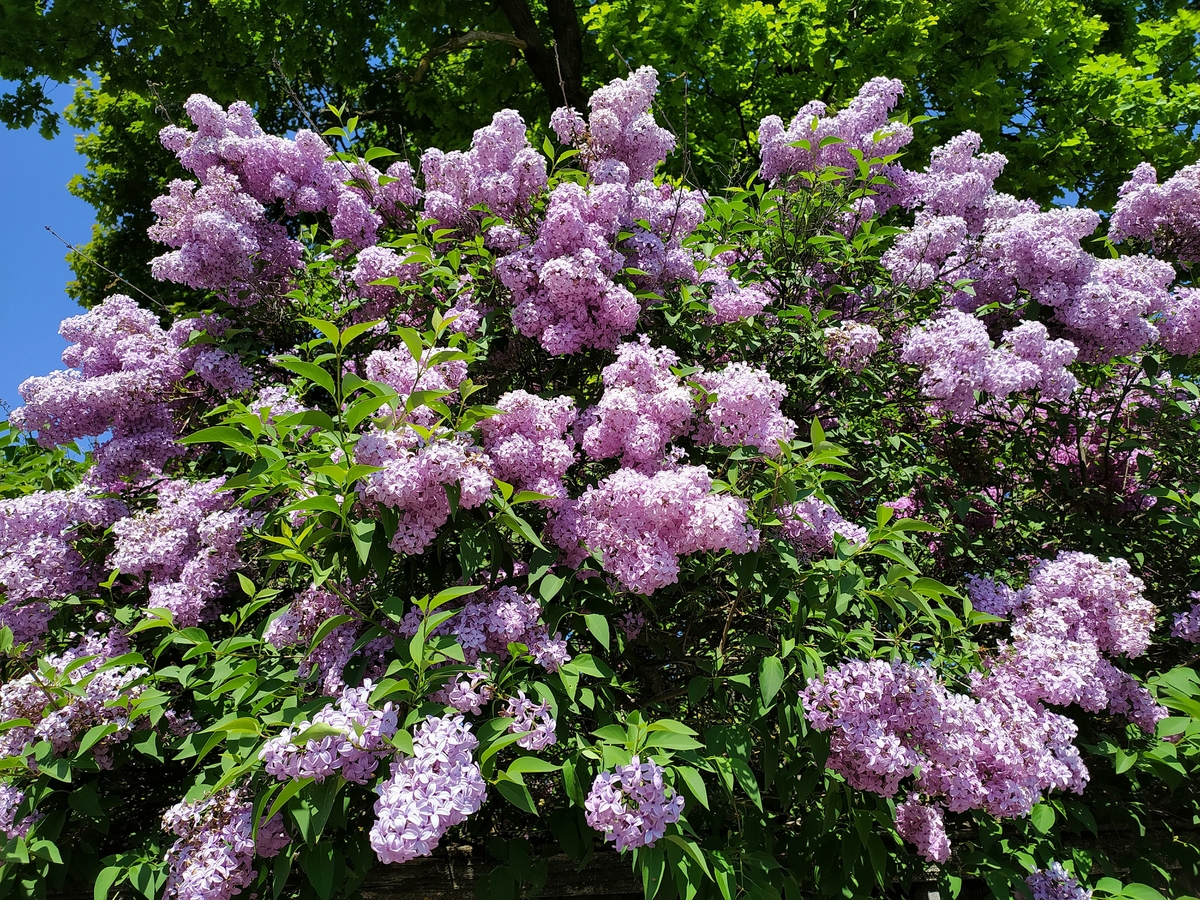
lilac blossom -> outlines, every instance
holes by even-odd
[[[228,577],[243,564],[237,545],[255,519],[248,511],[233,506],[234,494],[220,491],[224,478],[200,482],[168,481],[159,487],[157,507],[120,520],[114,526],[115,548],[107,564],[127,574],[147,576],[150,584],[149,607],[170,609],[175,624],[180,627],[196,625],[213,617],[216,612],[212,602],[222,596]]]
[[[491,701],[494,693],[490,672],[477,665],[474,670],[456,676],[431,698],[462,713],[481,714],[485,705]]]
[[[1172,255],[1182,263],[1200,262],[1200,162],[1182,168],[1164,183],[1159,184],[1157,172],[1151,164],[1143,162],[1132,173],[1129,180],[1121,187],[1110,225],[1110,236],[1118,242],[1134,238],[1150,243],[1156,253]]]
[[[784,386],[770,377],[767,372],[740,362],[735,362],[718,372],[696,374],[693,379],[710,394],[716,394],[715,400],[705,402],[701,405],[703,418],[695,434],[696,441],[724,446],[750,445],[772,458],[780,453],[780,443],[789,443],[795,436],[796,427],[793,421],[782,414],[780,407],[787,392]]]
[[[20,821],[16,820],[17,811],[26,798],[26,792],[9,781],[0,782],[0,829],[7,839],[21,838],[25,837],[32,826],[41,816],[36,810],[22,817]]]
[[[509,728],[510,733],[516,734],[529,732],[515,742],[518,746],[533,751],[539,751],[557,742],[556,731],[556,721],[551,713],[550,703],[544,700],[538,704],[527,698],[523,690],[518,690],[518,696],[509,698],[504,714],[514,719]]]
[[[705,550],[744,553],[757,549],[760,533],[746,521],[747,503],[737,497],[711,494],[712,479],[705,467],[677,466],[648,475],[625,467],[589,489],[577,500],[565,503],[551,524],[552,537],[565,554],[567,565],[579,567],[589,550],[600,553],[605,568],[624,589],[647,595],[678,580],[680,557]]]
[[[475,665],[485,653],[504,660],[510,657],[509,644],[525,645],[536,662],[548,671],[554,672],[570,659],[565,639],[558,632],[552,637],[545,625],[538,622],[543,608],[531,595],[521,593],[511,586],[503,585],[495,590],[482,592],[468,600],[456,615],[436,628],[432,634],[453,635],[462,647],[467,664]],[[408,636],[416,634],[423,617],[420,609],[414,606],[406,615],[400,626],[401,632]]]
[[[847,320],[825,331],[825,356],[842,368],[855,372],[861,372],[866,366],[871,356],[877,352],[881,338],[879,331],[873,326],[852,320]]]
[[[1173,637],[1181,638],[1192,643],[1200,643],[1200,591],[1194,591],[1189,595],[1191,600],[1195,601],[1187,612],[1175,614],[1171,633]]]
[[[312,778],[319,783],[331,775],[339,775],[347,781],[362,784],[366,783],[374,773],[381,756],[389,755],[393,750],[390,740],[397,730],[397,712],[389,702],[380,709],[371,708],[369,698],[373,685],[368,679],[359,688],[345,688],[336,704],[328,704],[310,720],[301,719],[284,728],[280,733],[266,742],[259,754],[266,772],[280,780]],[[300,744],[295,741],[314,725],[337,729],[338,733],[313,737]]]
[[[94,565],[86,561],[76,545],[89,529],[104,529],[126,513],[126,506],[118,500],[93,498],[84,486],[62,491],[39,491],[20,497],[0,501],[0,584],[6,595],[0,606],[0,627],[10,627],[16,644],[39,644],[54,613],[47,600],[57,600],[86,589],[98,580],[99,573]]]
[[[605,367],[602,373],[604,392],[599,403],[585,411],[580,422],[583,449],[593,459],[620,457],[623,465],[655,469],[665,460],[668,442],[690,432],[695,414],[695,406],[692,393],[670,369],[680,361],[672,350],[651,347],[645,335],[639,341],[621,344],[617,349],[617,360]]]
[[[438,717],[431,716],[418,726],[413,738],[414,756],[393,761],[390,778],[377,787],[379,797],[374,807],[377,818],[370,831],[370,844],[383,863],[403,863],[420,856],[430,855],[448,829],[459,824],[479,809],[485,798],[485,782],[471,752],[479,744],[462,715]]]
[[[782,523],[781,530],[785,537],[806,555],[832,553],[835,546],[835,535],[852,544],[864,544],[868,538],[868,530],[844,519],[833,506],[813,496],[789,505],[779,510],[778,515]]]
[[[812,101],[801,108],[786,129],[778,116],[768,116],[760,122],[758,140],[762,162],[760,173],[763,180],[778,185],[801,172],[813,173],[830,166],[838,166],[850,173],[858,173],[858,163],[850,151],[858,149],[868,161],[895,153],[912,140],[912,128],[905,124],[889,121],[888,114],[895,106],[904,89],[901,82],[895,79],[875,78],[866,83],[844,109],[827,117],[827,105],[820,101]],[[876,166],[876,174],[892,175],[899,167],[892,165]],[[824,143],[827,137],[837,137],[839,141]],[[808,141],[809,149],[795,145]]]
[[[1051,862],[1046,870],[1037,869],[1025,879],[1033,895],[1033,900],[1090,900],[1092,892],[1086,889],[1067,873],[1063,866],[1057,862]]]
[[[163,816],[163,829],[178,837],[166,853],[168,876],[163,895],[168,900],[226,900],[240,893],[254,881],[254,856],[274,857],[291,841],[284,830],[281,812],[259,825],[257,843],[254,837],[254,816],[253,797],[243,790],[228,790],[199,801],[182,801],[169,809]]]
[[[915,845],[919,854],[929,862],[944,863],[950,856],[950,844],[945,829],[943,810],[939,807],[925,804],[921,802],[918,795],[914,793],[896,807],[895,820],[897,833],[905,840]]]
[[[584,803],[587,825],[603,834],[606,842],[613,841],[618,851],[654,845],[656,841],[664,836],[668,826],[678,821],[685,803],[681,795],[674,793],[669,797],[663,782],[663,769],[651,760],[644,762],[635,755],[629,765],[598,774]]]
[[[413,429],[398,430],[373,429],[361,437],[356,445],[355,462],[381,468],[365,479],[359,493],[364,501],[393,509],[399,516],[398,527],[388,546],[397,553],[416,555],[425,551],[450,517],[450,503],[445,491],[447,486],[458,487],[458,507],[468,510],[482,505],[492,493],[494,482],[490,460],[463,435],[438,431],[425,443]]]
[[[485,450],[491,460],[496,477],[510,484],[518,491],[530,491],[546,495],[553,501],[567,497],[562,478],[575,460],[575,442],[569,431],[578,416],[571,397],[543,398],[519,389],[502,395],[495,404],[502,414],[485,419],[479,425]]]

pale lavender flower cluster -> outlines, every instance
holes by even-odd
[[[379,246],[365,247],[357,256],[354,267],[348,277],[354,288],[355,296],[365,301],[360,313],[363,320],[368,320],[385,317],[401,297],[395,286],[375,283],[394,278],[401,284],[412,283],[418,280],[424,266],[419,262],[410,262],[391,248]],[[423,307],[415,306],[407,315],[400,318],[401,323],[407,325],[419,325],[418,317],[425,312]]]
[[[1156,253],[1172,255],[1182,263],[1200,262],[1200,162],[1182,168],[1160,186],[1156,170],[1150,163],[1142,162],[1133,172],[1121,189],[1110,221],[1110,235],[1116,242],[1136,238],[1150,243]]]
[[[176,178],[169,186],[169,194],[155,198],[150,205],[158,220],[147,230],[151,239],[174,249],[151,260],[151,273],[156,280],[176,282],[198,290],[222,291],[230,305],[247,307],[278,288],[301,261],[302,249],[281,224],[268,220],[264,205],[243,191],[236,175],[215,167],[206,174],[202,185]]]
[[[951,308],[909,332],[902,340],[901,360],[923,367],[920,382],[924,394],[933,399],[933,408],[953,418],[965,420],[973,416],[978,405],[977,392],[985,392],[996,401],[1015,393],[1037,389],[1045,399],[1066,400],[1077,388],[1077,380],[1065,367],[1075,360],[1076,348],[1069,340],[1049,339],[1044,325],[1036,322],[1025,322],[1003,334],[1003,346],[994,347],[983,322],[971,314]]]
[[[538,341],[547,352],[560,356],[589,347],[611,349],[635,327],[641,310],[638,300],[628,289],[614,280],[626,264],[624,255],[613,249],[629,199],[628,189],[622,184],[597,184],[587,188],[571,183],[562,183],[550,195],[548,207],[534,242],[496,261],[496,274],[513,295],[512,321],[519,332]]]
[[[278,649],[299,646],[307,650],[321,625],[332,618],[350,613],[349,609],[336,593],[328,589],[312,586],[299,595],[278,615],[271,620],[264,631],[263,639]],[[300,679],[306,678],[315,669],[319,675],[322,693],[328,696],[339,696],[346,688],[342,670],[355,654],[354,646],[366,626],[354,621],[339,625],[325,635],[311,654],[301,661],[298,671]],[[381,659],[381,654],[392,645],[389,638],[378,638],[360,649],[358,653],[367,657],[373,665]]]
[[[1162,346],[1172,353],[1187,356],[1193,356],[1200,352],[1200,288],[1184,287],[1176,287],[1163,305],[1155,324],[1158,329]]]
[[[1083,790],[1088,774],[1073,743],[1077,730],[1073,722],[1034,703],[1000,692],[977,692],[977,697],[949,692],[930,667],[894,662],[853,660],[831,670],[807,685],[801,696],[806,720],[817,730],[830,732],[830,754],[826,767],[843,775],[851,786],[887,797],[895,796],[903,779],[915,776],[914,789],[897,809],[897,826],[903,836],[917,843],[919,852],[931,861],[944,861],[950,852],[943,821],[944,809],[959,813],[976,807],[998,817],[1025,817],[1046,791],[1057,789]]]
[[[420,361],[415,360],[406,347],[398,350],[376,350],[367,357],[363,367],[364,373],[368,379],[385,384],[394,389],[404,400],[417,391],[439,391],[454,392],[467,374],[467,364],[461,360],[451,360],[439,363],[430,362],[440,350],[432,348],[424,352]],[[428,427],[436,421],[436,413],[425,405],[420,405],[405,414],[403,409],[393,411],[394,416]]]
[[[695,413],[692,393],[670,369],[680,361],[670,349],[650,347],[648,337],[642,336],[639,342],[622,343],[617,349],[617,360],[605,367],[602,373],[604,392],[599,403],[585,411],[581,419],[582,447],[593,460],[620,456],[622,465],[654,469],[664,460],[669,442],[690,432]]]
[[[515,734],[529,732],[515,742],[518,746],[533,751],[538,751],[557,742],[556,731],[556,721],[552,714],[549,702],[544,700],[539,704],[527,698],[524,691],[520,689],[518,696],[509,698],[504,715],[514,719],[509,728],[510,733]]]
[[[1168,293],[1175,274],[1170,264],[1141,255],[1099,260],[1081,246],[1101,221],[1098,214],[1088,209],[1061,208],[1042,212],[1036,204],[996,192],[992,185],[1005,161],[999,154],[976,155],[980,137],[969,131],[935,150],[925,173],[903,173],[898,182],[905,204],[919,209],[914,229],[899,237],[882,259],[895,281],[919,289],[938,284],[950,302],[967,313],[989,303],[1015,304],[1023,293],[1055,312],[1055,319],[1085,359],[1100,362],[1132,354],[1159,339],[1172,352],[1191,354],[1200,349],[1200,305],[1187,292]],[[1160,241],[1187,232],[1163,227],[1159,210],[1182,210],[1179,197],[1197,198],[1194,173],[1173,181],[1168,203],[1151,167],[1139,167],[1114,213],[1112,235],[1118,239],[1131,236]],[[954,288],[956,281],[971,279],[971,293]]]
[[[437,433],[426,443],[415,431],[406,428],[401,430],[372,430],[362,436],[356,445],[355,462],[383,469],[369,475],[359,493],[364,501],[395,509],[399,515],[398,527],[389,545],[396,553],[419,555],[434,541],[440,528],[449,520],[451,510],[445,487],[454,485],[458,490],[458,506],[464,510],[481,506],[491,494],[494,483],[490,460],[464,436]]]
[[[616,578],[623,589],[647,595],[678,580],[680,556],[707,550],[746,553],[758,548],[759,532],[747,522],[747,503],[737,497],[711,494],[712,478],[703,466],[675,466],[649,474],[625,467],[586,490],[579,499],[565,503],[551,524],[552,537],[565,554],[567,564],[578,568],[591,550],[600,553],[606,570]]]
[[[1173,637],[1178,637],[1193,643],[1200,643],[1200,590],[1190,593],[1190,599],[1196,601],[1187,612],[1175,614],[1171,633]]]
[[[147,668],[136,666],[116,666],[99,671],[109,660],[128,652],[129,642],[121,629],[115,628],[103,637],[91,632],[81,638],[74,647],[62,653],[48,656],[42,660],[40,676],[29,674],[11,680],[0,686],[0,714],[4,721],[28,720],[31,724],[14,727],[0,734],[0,756],[24,756],[26,743],[38,740],[48,741],[59,755],[76,750],[87,731],[98,725],[115,725],[115,730],[96,743],[89,751],[102,770],[111,767],[113,747],[127,739],[144,724],[130,719],[130,706],[142,693],[141,681],[148,673]]]
[[[1129,564],[1120,558],[1104,562],[1089,554],[1063,551],[1054,560],[1040,561],[1031,571],[1028,585],[1019,591],[1006,590],[984,579],[974,579],[968,584],[972,602],[983,611],[1007,615],[1011,620],[1011,640],[998,646],[988,677],[981,681],[975,692],[1019,697],[1030,703],[1074,704],[1093,712],[1104,710],[1124,716],[1151,735],[1158,721],[1168,715],[1146,688],[1105,658],[1123,655],[1133,659],[1148,649],[1157,609],[1143,597],[1143,582],[1131,574]]]
[[[91,498],[83,486],[64,491],[39,491],[17,498],[0,501],[0,584],[6,595],[0,607],[0,625],[11,628],[16,643],[38,644],[55,612],[45,600],[59,599],[84,589],[95,580],[97,573],[76,548],[75,543],[85,529],[107,527],[127,512],[125,505],[117,500]]]
[[[791,504],[778,510],[777,514],[782,523],[781,532],[801,551],[807,555],[832,553],[835,546],[835,535],[852,544],[864,544],[868,538],[868,530],[844,519],[833,506],[815,497],[810,497]]]
[[[670,132],[657,125],[650,111],[658,88],[657,71],[644,65],[627,78],[615,80],[594,92],[589,101],[591,112],[587,123],[574,109],[560,108],[551,116],[551,126],[561,143],[580,147],[582,164],[597,182],[628,183],[651,179],[658,164],[675,148],[675,138]]]
[[[480,592],[467,601],[457,615],[438,627],[433,633],[454,636],[462,647],[467,664],[476,664],[484,653],[494,655],[502,660],[509,658],[509,644],[521,644],[527,647],[536,662],[548,671],[555,672],[570,659],[566,642],[558,632],[551,638],[546,625],[538,623],[543,608],[531,595],[521,593],[511,586],[505,585],[493,591]],[[415,634],[422,619],[422,612],[415,606],[409,610],[400,626],[402,633],[410,636]]]
[[[549,399],[520,390],[503,394],[495,405],[504,413],[482,420],[479,425],[485,450],[490,458],[496,477],[512,485],[517,491],[530,491],[546,495],[552,502],[567,497],[562,478],[575,460],[575,442],[569,432],[577,417],[574,401],[566,396]]]
[[[265,743],[259,754],[266,772],[280,780],[312,778],[318,783],[332,775],[338,775],[350,782],[365,784],[374,773],[381,756],[389,755],[393,750],[390,740],[398,728],[397,713],[389,702],[380,709],[371,708],[369,700],[373,685],[368,679],[359,688],[345,688],[336,704],[328,704],[309,721],[302,719],[291,724]],[[295,742],[313,724],[338,729],[338,733],[309,738],[301,745]]]
[[[861,372],[866,366],[871,356],[878,350],[881,338],[879,331],[872,325],[851,320],[847,320],[825,331],[825,356],[842,368],[855,372]]]
[[[448,829],[462,822],[480,808],[485,798],[486,785],[471,752],[479,744],[462,715],[438,718],[431,716],[419,725],[413,737],[414,755],[393,762],[390,778],[377,787],[379,797],[374,807],[377,818],[370,831],[370,844],[383,863],[403,863],[420,856],[430,855]]]
[[[165,854],[169,869],[163,896],[167,900],[229,900],[254,881],[254,856],[274,857],[291,841],[283,826],[281,813],[260,824],[256,841],[254,835],[254,799],[241,790],[227,790],[219,794],[194,802],[182,801],[169,809],[163,816],[163,828],[178,838]]]
[[[495,114],[490,125],[476,130],[469,151],[444,153],[436,148],[427,149],[421,159],[421,171],[425,181],[425,215],[438,221],[438,227],[462,229],[469,233],[477,230],[484,215],[471,209],[478,205],[486,205],[490,213],[507,219],[528,206],[530,199],[544,190],[547,183],[546,158],[529,144],[524,121],[515,110],[503,110]]]
[[[1025,879],[1033,895],[1033,900],[1090,900],[1092,892],[1086,889],[1067,873],[1064,867],[1059,862],[1052,862],[1046,870],[1037,869]]]
[[[695,436],[698,441],[726,446],[751,445],[772,458],[780,453],[780,443],[788,443],[795,437],[796,425],[779,410],[787,391],[784,386],[770,377],[767,372],[742,362],[735,362],[718,372],[696,374],[693,379],[708,392],[716,395],[716,400],[702,403],[703,420],[697,428]]]
[[[626,640],[631,642],[636,641],[647,624],[645,616],[638,610],[632,610],[624,612],[617,622],[618,626],[625,636]]]
[[[946,861],[950,854],[950,844],[945,828],[944,815],[940,809],[921,802],[919,795],[911,792],[905,801],[896,805],[895,814],[895,826],[898,834],[905,840],[916,846],[921,856],[930,861],[941,863]]]
[[[770,305],[772,298],[763,285],[742,285],[731,275],[727,266],[732,262],[732,253],[719,255],[697,278],[698,284],[709,285],[709,302],[713,309],[712,324],[725,324],[757,315]]]
[[[433,696],[433,700],[449,706],[462,713],[481,714],[483,707],[493,698],[494,688],[491,683],[491,674],[478,665],[473,671],[457,675],[446,685]]]
[[[41,816],[35,811],[25,816],[18,822],[16,818],[18,809],[26,797],[26,792],[17,787],[9,781],[0,782],[0,831],[9,839],[27,836],[30,828]]]
[[[652,845],[665,835],[667,827],[680,819],[684,806],[683,796],[673,792],[669,798],[664,784],[662,767],[650,760],[643,762],[635,755],[629,764],[597,775],[585,803],[587,825],[603,834],[606,842],[613,841],[618,851]]]
[[[216,615],[213,601],[222,596],[228,577],[243,564],[237,546],[246,529],[255,521],[253,514],[233,506],[234,494],[220,491],[224,478],[200,482],[168,481],[160,486],[157,507],[120,520],[113,527],[116,546],[107,563],[127,574],[147,576],[150,584],[149,607],[170,609],[175,624],[180,627],[196,625]]]
[[[820,101],[812,101],[801,108],[786,129],[778,116],[768,116],[760,122],[758,140],[762,162],[760,174],[764,181],[777,185],[800,173],[813,173],[832,166],[840,167],[853,175],[858,172],[858,163],[850,151],[858,150],[867,161],[893,154],[912,141],[912,128],[904,123],[889,121],[888,116],[903,93],[903,85],[899,80],[877,77],[867,82],[845,108],[832,116],[826,116],[828,106]],[[874,166],[874,174],[894,177],[899,169],[897,165]],[[868,204],[873,212],[878,201],[867,197]],[[882,206],[890,205],[881,191]],[[826,138],[838,138],[821,146]],[[796,144],[808,142],[808,150]]]

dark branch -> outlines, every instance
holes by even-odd
[[[527,43],[515,34],[472,30],[461,35],[455,36],[442,45],[432,48],[420,58],[416,71],[409,81],[416,83],[420,83],[430,67],[433,59],[438,55],[458,51],[476,43],[495,42],[507,43],[524,51]]]

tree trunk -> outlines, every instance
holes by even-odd
[[[583,112],[586,102],[582,85],[582,31],[573,0],[547,0],[550,24],[554,39],[553,47],[547,47],[526,0],[497,0],[515,34],[525,45],[523,53],[530,68],[545,94],[552,108],[567,105]]]

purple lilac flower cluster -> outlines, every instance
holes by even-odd
[[[777,185],[800,173],[814,173],[831,166],[839,167],[851,173],[858,173],[858,162],[851,151],[859,151],[867,161],[888,156],[897,152],[913,139],[912,128],[904,123],[889,121],[888,116],[905,89],[899,80],[877,77],[867,82],[845,108],[832,116],[826,116],[827,105],[820,101],[812,101],[801,108],[786,129],[778,116],[768,116],[760,122],[758,139],[762,162],[760,173],[763,180]],[[867,218],[891,205],[890,190],[884,189],[875,197],[866,197],[860,216]],[[897,164],[874,165],[872,173],[898,180],[900,168]]]
[[[382,709],[372,709],[369,700],[373,685],[368,679],[359,688],[345,688],[336,704],[328,704],[309,721],[303,719],[293,723],[265,743],[259,754],[266,772],[280,780],[312,778],[318,783],[335,773],[350,782],[365,784],[374,773],[381,757],[394,751],[390,742],[398,726],[396,710],[387,702]],[[301,745],[295,741],[314,724],[336,729],[339,733],[310,738]]]
[[[515,742],[522,748],[534,751],[538,751],[557,742],[556,731],[556,721],[552,714],[549,702],[544,700],[539,704],[527,698],[524,691],[520,689],[518,696],[509,698],[505,711],[505,715],[514,719],[509,728],[510,733],[516,734],[529,732]]]
[[[1033,566],[1027,586],[1016,592],[984,579],[972,579],[968,594],[978,609],[1011,618],[1011,639],[999,646],[990,664],[990,674],[977,682],[976,693],[1019,697],[1030,703],[1074,704],[1093,712],[1104,710],[1123,715],[1150,735],[1167,712],[1142,685],[1106,658],[1122,655],[1133,659],[1147,651],[1157,609],[1143,597],[1143,582],[1131,574],[1129,564],[1120,558],[1104,562],[1089,554],[1066,552]]]
[[[943,821],[944,810],[959,812],[978,807],[997,817],[1025,816],[1047,791],[1059,788],[1082,792],[1088,774],[1073,743],[1077,731],[1073,721],[1020,698],[993,691],[977,697],[949,692],[930,667],[894,662],[853,660],[826,671],[821,678],[810,682],[801,694],[806,720],[817,730],[830,732],[831,751],[826,767],[843,775],[852,787],[890,797],[895,795],[904,779],[915,776],[915,789],[897,809],[897,826],[903,836],[917,842],[918,851],[928,860],[944,862],[950,852]]]
[[[504,110],[495,114],[490,125],[476,130],[469,151],[444,153],[434,147],[424,152],[421,161],[421,170],[425,180],[425,215],[437,220],[440,228],[456,228],[469,233],[477,231],[484,214],[473,210],[475,206],[486,205],[489,214],[509,219],[528,206],[531,198],[545,190],[547,182],[546,158],[529,144],[524,121],[515,110]]]
[[[1195,601],[1187,612],[1175,614],[1171,632],[1173,637],[1178,637],[1193,643],[1200,643],[1200,590],[1190,593],[1190,599]]]
[[[1180,169],[1163,184],[1159,184],[1156,169],[1145,161],[1135,168],[1127,182],[1121,187],[1118,200],[1110,221],[1110,237],[1117,242],[1136,238],[1151,244],[1156,253],[1172,255],[1182,263],[1200,262],[1200,162]]]
[[[1170,352],[1193,354],[1200,346],[1200,298],[1189,289],[1168,290],[1176,275],[1172,265],[1140,254],[1101,260],[1081,247],[1101,221],[1092,210],[1067,208],[1041,211],[1036,204],[996,192],[992,185],[1006,162],[1000,154],[975,155],[981,143],[978,135],[969,131],[934,150],[929,167],[922,173],[902,172],[896,186],[905,205],[919,209],[913,230],[899,237],[882,259],[895,281],[917,289],[938,285],[950,303],[966,313],[986,304],[1019,304],[1020,292],[1054,311],[1054,323],[1077,348],[1082,359],[1101,362],[1130,355],[1159,339]],[[1137,237],[1152,241],[1177,240],[1182,258],[1200,253],[1187,243],[1197,231],[1184,222],[1197,196],[1196,166],[1183,170],[1165,186],[1156,185],[1154,169],[1143,164],[1125,187],[1112,221],[1113,238]],[[970,293],[955,286],[967,278],[973,283]],[[977,346],[975,354],[980,366],[986,351]],[[955,353],[948,343],[943,355]]]
[[[829,504],[812,496],[781,508],[777,513],[782,523],[781,532],[805,555],[825,554],[834,551],[835,535],[850,543],[857,544],[865,543],[868,538],[868,530],[846,520]]]
[[[795,437],[796,424],[781,413],[780,406],[787,392],[784,386],[770,377],[767,372],[736,361],[717,373],[698,373],[693,379],[716,399],[702,404],[704,421],[698,426],[695,437],[698,441],[726,446],[747,445],[754,446],[767,456],[778,456],[781,442],[788,443]]]
[[[693,394],[670,369],[680,363],[675,353],[669,349],[651,347],[648,337],[642,336],[638,342],[623,343],[617,349],[617,359],[602,370],[604,392],[599,403],[585,411],[580,422],[582,448],[593,459],[620,457],[623,466],[652,470],[661,465],[671,441],[690,432],[695,414]]]
[[[478,666],[473,670],[456,676],[433,696],[433,700],[449,706],[462,713],[481,714],[484,706],[491,701],[495,690],[491,682],[491,673]]]
[[[1037,869],[1025,879],[1033,895],[1033,900],[1090,900],[1092,892],[1086,889],[1067,873],[1064,867],[1059,862],[1052,862],[1046,870]]]
[[[9,627],[17,644],[40,644],[54,611],[46,600],[62,598],[84,589],[98,579],[95,566],[87,562],[76,547],[76,542],[88,528],[103,529],[127,513],[125,505],[116,499],[93,499],[85,487],[62,491],[39,491],[17,498],[0,501],[0,584],[6,595],[0,606],[0,627]]]
[[[978,404],[977,393],[984,392],[997,401],[1015,393],[1037,389],[1045,399],[1066,400],[1077,387],[1077,380],[1065,367],[1075,360],[1076,347],[1067,340],[1049,340],[1044,324],[1028,321],[1004,333],[1004,346],[993,347],[984,323],[969,313],[950,309],[909,332],[902,341],[902,361],[923,367],[920,382],[923,392],[933,400],[933,410],[963,421],[975,414]]]
[[[545,625],[538,622],[542,611],[540,604],[530,595],[521,593],[511,586],[504,585],[493,591],[482,592],[466,602],[458,614],[438,627],[433,633],[453,635],[462,647],[467,664],[476,664],[484,653],[493,655],[502,660],[509,658],[509,644],[522,644],[528,648],[535,661],[548,671],[553,672],[570,660],[566,642],[558,632],[552,638]],[[402,633],[410,636],[416,633],[422,619],[422,612],[414,606],[406,615],[400,626]]]
[[[462,715],[438,717],[431,716],[418,726],[413,738],[414,756],[393,761],[390,778],[377,787],[378,798],[374,807],[377,818],[370,831],[370,844],[383,863],[403,863],[417,857],[430,855],[446,831],[477,811],[484,801],[486,786],[479,767],[470,753],[479,744]]]
[[[354,647],[366,627],[360,622],[344,622],[325,635],[314,650],[299,663],[298,675],[302,680],[315,670],[319,675],[322,694],[333,697],[339,696],[346,688],[342,671],[354,655],[363,655],[369,660],[368,671],[373,675],[383,654],[392,645],[389,638],[374,639],[355,653]],[[312,586],[300,594],[269,622],[263,634],[264,640],[279,649],[299,646],[307,649],[323,623],[334,617],[348,614],[350,610],[339,595],[331,590]]]
[[[220,490],[225,479],[219,478],[203,482],[167,481],[160,486],[157,507],[120,520],[114,524],[115,548],[107,563],[127,574],[146,576],[150,585],[149,607],[168,609],[172,614],[174,623],[180,627],[193,626],[216,616],[213,601],[223,595],[226,579],[243,564],[236,545],[255,518],[244,509],[233,507],[234,495]]]
[[[261,822],[255,840],[253,797],[243,790],[232,789],[199,801],[182,801],[169,809],[163,816],[163,828],[178,838],[165,854],[169,870],[163,897],[169,900],[226,900],[238,894],[254,880],[254,856],[274,857],[291,841],[283,827],[282,814],[278,813],[269,821]]]
[[[604,834],[605,842],[613,841],[618,851],[652,845],[666,833],[666,828],[680,819],[684,805],[683,797],[675,792],[669,798],[663,780],[663,769],[651,760],[643,761],[635,755],[629,764],[597,775],[585,803],[587,825]]]
[[[879,332],[874,326],[852,320],[847,320],[825,331],[825,353],[827,358],[843,368],[855,372],[861,372],[866,366],[871,356],[877,352],[880,344],[881,336]]]
[[[146,723],[131,718],[131,706],[143,692],[141,681],[150,670],[139,666],[115,666],[104,668],[107,662],[129,651],[128,639],[119,628],[113,628],[103,637],[93,632],[81,637],[71,649],[44,657],[40,664],[41,673],[24,675],[0,685],[0,714],[4,721],[27,720],[29,725],[19,725],[0,734],[0,756],[25,757],[28,743],[40,740],[49,742],[57,755],[74,751],[91,728],[101,725],[116,726],[92,747],[91,754],[101,769],[111,768],[113,749]],[[26,763],[36,768],[31,758]]]
[[[673,466],[650,475],[625,467],[586,490],[578,500],[565,502],[551,524],[552,539],[564,550],[567,564],[578,568],[591,550],[600,553],[605,569],[614,576],[623,589],[647,595],[678,580],[680,556],[707,550],[746,553],[758,548],[759,532],[747,522],[747,503],[737,497],[711,494],[712,478],[703,466]]]
[[[20,821],[15,820],[19,808],[26,798],[26,792],[8,781],[0,782],[0,831],[9,839],[25,837],[32,826],[41,816],[36,810],[22,817]]]
[[[37,431],[40,444],[50,446],[85,437],[112,435],[94,449],[95,464],[88,474],[89,482],[101,490],[122,490],[124,478],[158,474],[167,461],[183,452],[177,441],[169,401],[171,391],[193,368],[201,384],[225,395],[249,388],[251,379],[236,356],[212,346],[184,347],[194,328],[220,333],[224,326],[218,320],[179,320],[166,332],[160,327],[157,317],[126,296],[114,295],[84,314],[63,320],[59,333],[73,344],[61,355],[69,369],[27,379],[19,388],[26,405],[14,411],[9,421],[17,428]]]
[[[484,448],[490,459],[496,477],[512,485],[516,490],[537,492],[551,498],[546,505],[565,498],[567,494],[562,478],[575,460],[575,442],[569,431],[578,416],[571,397],[543,398],[519,389],[502,395],[495,405],[504,413],[483,420],[480,424]]]
[[[361,437],[356,446],[354,462],[381,468],[367,478],[359,496],[365,501],[393,509],[399,514],[399,524],[389,546],[397,553],[414,555],[422,553],[435,539],[439,530],[449,518],[451,510],[445,486],[458,487],[458,506],[463,509],[471,509],[486,503],[494,484],[490,460],[463,435],[437,432],[426,442],[413,430],[405,428],[400,430],[372,430]]]

